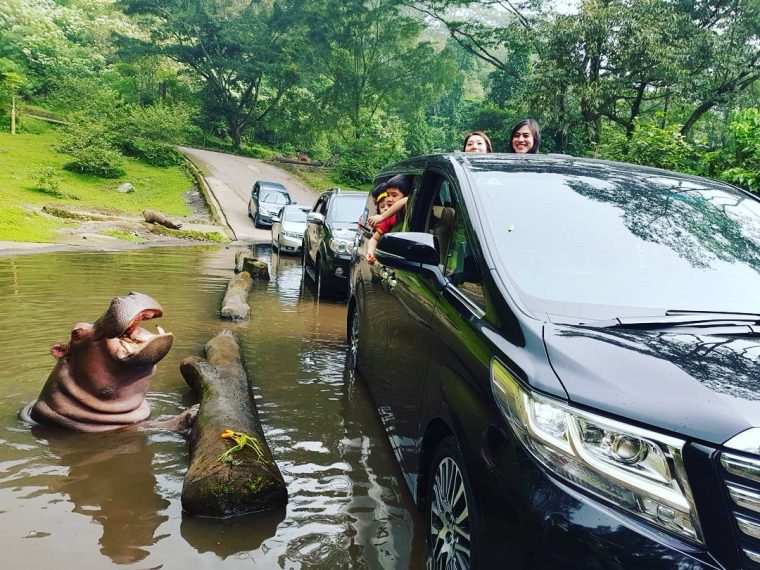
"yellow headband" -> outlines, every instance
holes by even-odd
[[[378,203],[383,199],[387,197],[387,192],[382,192],[381,195],[380,193],[376,199],[376,203]]]

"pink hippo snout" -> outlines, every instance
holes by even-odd
[[[50,351],[58,360],[38,398],[31,407],[30,416],[32,420],[45,424],[54,424],[81,431],[103,431],[119,428],[145,420],[151,412],[145,396],[156,365],[171,349],[174,337],[159,326],[155,334],[139,325],[143,321],[163,316],[163,311],[159,303],[145,294],[133,292],[126,296],[113,299],[108,309],[94,324],[78,323],[73,327],[69,342],[54,345]]]

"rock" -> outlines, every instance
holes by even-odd
[[[236,251],[235,258],[235,272],[238,273],[244,270],[243,265],[244,260],[249,258],[251,259],[255,259],[254,253],[252,252],[250,248],[241,248]]]
[[[238,344],[230,331],[223,331],[205,345],[206,359],[190,357],[183,360],[180,367],[183,377],[200,399],[200,409],[189,438],[190,464],[184,480],[181,498],[183,509],[191,515],[208,517],[225,518],[280,508],[287,502],[287,491],[282,475],[273,459],[261,426]],[[221,436],[226,431],[250,436],[252,443],[230,453],[236,442],[234,436],[224,440]]]
[[[268,268],[268,264],[256,258],[243,258],[243,271],[249,273],[253,279],[269,281],[270,277]]]
[[[134,187],[131,183],[127,182],[120,184],[117,188],[118,192],[125,193],[134,192]]]
[[[244,271],[234,276],[228,284],[226,293],[222,303],[221,314],[221,318],[229,320],[244,320],[248,318],[250,314],[250,308],[247,302],[247,297],[253,285],[253,281],[250,273]]]
[[[173,221],[164,214],[159,212],[148,209],[143,211],[143,216],[146,222],[160,225],[172,229],[179,229],[183,226],[181,223]]]

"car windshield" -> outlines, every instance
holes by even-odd
[[[292,222],[306,222],[306,218],[307,212],[298,208],[289,208],[284,211],[283,221]]]
[[[613,166],[573,164],[572,170],[536,166],[535,162],[519,172],[475,171],[476,189],[490,244],[499,266],[516,283],[534,310],[571,317],[608,318],[624,315],[649,315],[666,310],[722,311],[760,313],[760,202],[730,187],[710,181],[648,171],[623,170]]]
[[[285,205],[290,204],[290,200],[287,194],[282,192],[274,191],[270,191],[262,190],[260,201],[269,204],[281,205]]]
[[[335,197],[334,202],[330,216],[333,223],[358,223],[358,220],[362,213],[367,199],[365,195],[344,195]]]

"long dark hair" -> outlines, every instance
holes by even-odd
[[[493,152],[492,147],[491,141],[485,133],[481,131],[472,131],[466,135],[463,145],[462,151],[466,150],[468,140],[471,136],[475,135],[479,136],[483,138],[486,144],[487,152]]]
[[[527,118],[519,121],[512,128],[509,139],[508,148],[508,153],[515,153],[515,151],[512,142],[516,132],[523,127],[527,126],[531,132],[533,137],[533,145],[528,152],[530,154],[538,154],[540,143],[540,126],[536,120]]]

